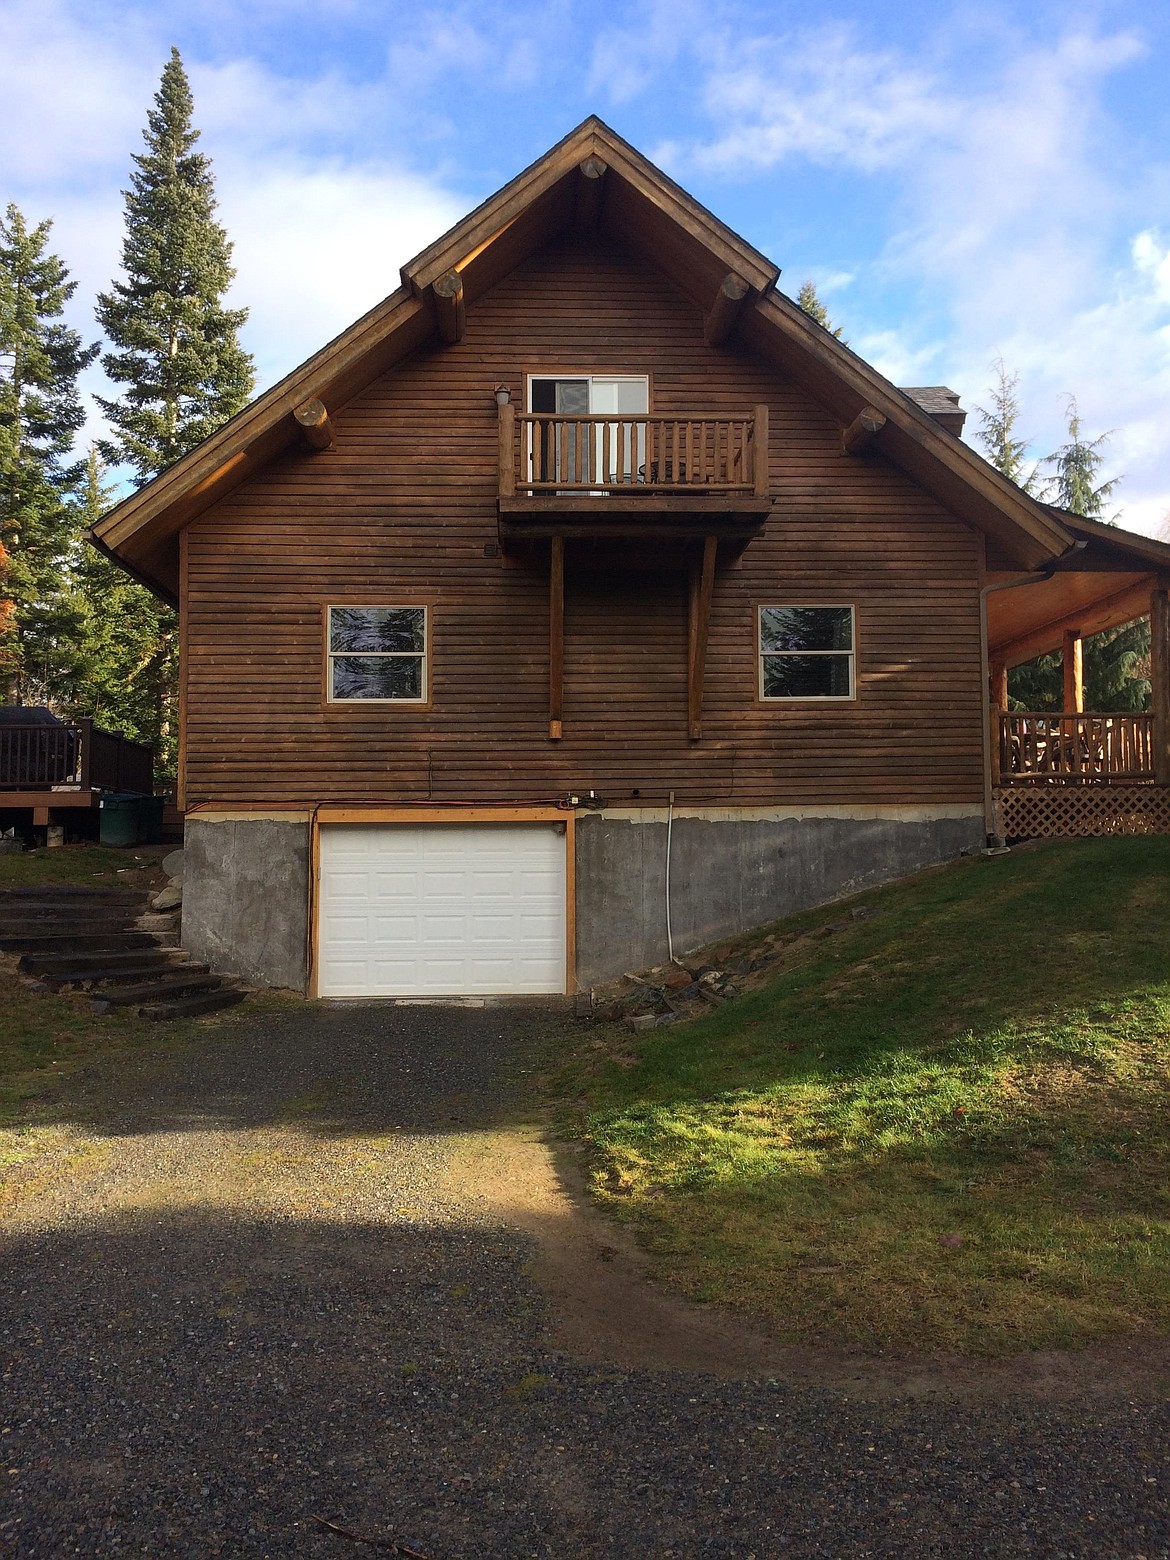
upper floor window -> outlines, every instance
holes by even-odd
[[[537,424],[528,456],[533,481],[562,480],[566,491],[582,483],[596,482],[599,488],[645,479],[647,429],[645,420],[649,409],[649,379],[642,375],[568,375],[529,378],[529,410],[536,415],[546,414],[551,420]],[[591,430],[587,425],[570,419],[612,417],[614,421]]]
[[[760,606],[759,611],[759,687],[761,699],[852,699],[855,695],[855,612],[853,606]]]
[[[358,700],[426,702],[427,694],[427,608],[422,606],[332,606],[327,609],[328,663],[328,695],[330,702]]]

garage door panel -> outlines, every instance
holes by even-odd
[[[318,991],[323,996],[461,995],[564,992],[566,979],[565,837],[547,824],[451,824],[431,825],[327,825],[320,832]]]

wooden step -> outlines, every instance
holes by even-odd
[[[37,975],[52,975],[68,969],[84,971],[90,968],[116,967],[126,963],[156,963],[163,966],[177,955],[152,943],[147,949],[88,956],[84,954],[26,954],[21,957],[19,967],[22,972]]]
[[[0,935],[7,933],[73,931],[82,932],[114,930],[132,926],[145,913],[134,907],[113,907],[108,910],[89,913],[73,907],[61,911],[15,912],[9,909],[0,909]]]
[[[152,982],[109,990],[101,993],[101,1000],[113,1006],[132,1006],[149,1002],[166,1000],[197,992],[204,992],[219,989],[224,985],[222,977],[207,973],[182,974],[180,966],[180,973]]]
[[[161,946],[159,939],[154,933],[116,930],[103,933],[73,931],[13,934],[0,931],[0,950],[10,953],[80,955],[93,956]]]
[[[24,906],[32,904],[43,904],[48,906],[73,905],[80,907],[135,904],[148,900],[151,892],[148,888],[129,888],[93,889],[74,885],[42,886],[0,888],[0,906]]]
[[[148,1003],[139,1008],[139,1016],[158,1020],[190,1017],[224,1008],[241,1002],[249,993],[237,987],[224,986],[219,989],[179,1000]]]
[[[150,981],[177,967],[198,975],[209,974],[209,967],[205,964],[192,962],[179,964],[178,960],[162,961],[147,957],[143,962],[131,964],[116,963],[102,967],[71,970],[58,970],[40,975],[39,979],[51,990],[58,991],[65,986],[98,985]]]

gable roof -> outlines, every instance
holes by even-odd
[[[596,117],[591,117],[404,267],[398,289],[184,457],[116,506],[93,527],[89,539],[157,593],[173,602],[178,592],[178,534],[188,522],[292,444],[303,432],[294,411],[314,398],[334,412],[438,331],[436,283],[453,282],[471,303],[564,229],[592,223],[645,257],[711,316],[727,283],[738,305],[738,338],[778,365],[846,426],[869,408],[883,417],[879,450],[961,518],[985,532],[1008,561],[1030,569],[1055,559],[1072,545],[1073,535],[1048,507],[1028,497],[945,429],[911,394],[899,390],[775,288],[779,270]]]

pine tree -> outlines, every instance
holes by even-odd
[[[76,382],[99,348],[84,346],[79,333],[59,321],[75,287],[59,257],[47,252],[52,223],[46,220],[30,230],[17,206],[9,205],[0,227],[0,684],[11,702],[60,705],[68,701],[80,670],[80,611],[70,584],[68,565],[75,534],[69,498],[81,476],[81,464],[71,459],[74,438],[85,417]]]
[[[808,278],[800,287],[797,299],[797,304],[819,324],[844,345],[848,344],[843,337],[841,327],[835,327],[830,320],[827,310],[818,294],[814,282]]]
[[[176,615],[95,548],[82,544],[75,566],[78,596],[84,611],[82,639],[86,654],[84,681],[76,713],[90,715],[107,729],[119,730],[154,747],[156,774],[162,777],[174,773],[174,727],[166,718],[174,698]],[[95,446],[90,448],[77,517],[88,530],[110,506],[115,492]]]
[[[1039,468],[1035,465],[1028,471],[1027,453],[1028,441],[1015,435],[1019,416],[1018,375],[1009,373],[1001,357],[992,365],[996,378],[990,394],[991,408],[977,407],[981,424],[977,436],[989,463],[1026,493],[1035,494]]]
[[[1098,483],[1100,469],[1104,462],[1103,447],[1108,441],[1109,433],[1103,434],[1093,441],[1083,438],[1078,406],[1075,397],[1069,394],[1066,405],[1068,441],[1045,459],[1054,469],[1054,475],[1049,484],[1048,498],[1055,504],[1085,518],[1104,519],[1104,506],[1120,478]],[[1114,515],[1108,523],[1117,523]]]
[[[98,317],[113,347],[101,359],[108,378],[125,388],[119,400],[100,400],[114,435],[98,446],[107,461],[130,465],[141,485],[196,446],[245,405],[253,389],[252,361],[237,339],[247,311],[226,309],[222,297],[234,276],[229,240],[215,218],[214,180],[208,159],[193,149],[200,133],[192,128],[193,99],[178,50],[173,48],[146,124],[144,154],[135,157],[130,190],[125,193],[126,233],[122,254],[124,278],[98,299]],[[127,581],[109,594],[109,632],[102,638],[95,698],[127,732],[155,746],[157,776],[174,772],[178,636],[176,614]],[[92,598],[95,568],[88,570]]]
[[[232,246],[215,218],[214,180],[208,159],[193,149],[200,133],[191,126],[193,99],[178,50],[172,48],[145,132],[146,153],[135,157],[130,191],[125,192],[126,235],[122,252],[124,277],[98,298],[98,317],[113,347],[101,359],[108,378],[126,388],[119,399],[100,401],[114,433],[100,448],[107,460],[132,466],[141,484],[189,451],[247,403],[253,388],[252,361],[236,337],[247,311],[225,309],[222,298],[235,274],[230,262]]]
[[[1083,656],[1086,708],[1097,712],[1134,711],[1148,707],[1150,696],[1149,664],[1150,632],[1148,619],[1143,618],[1129,624],[1103,631],[1084,640]],[[1061,508],[1087,518],[1116,523],[1102,512],[1119,479],[1100,480],[1108,434],[1090,440],[1084,437],[1076,398],[1069,395],[1066,407],[1068,440],[1043,462],[1054,470],[1046,485],[1046,498]],[[1059,655],[1049,655],[1012,670],[1010,681],[1011,696],[1016,707],[1041,711],[1060,709],[1063,702],[1063,677]]]

